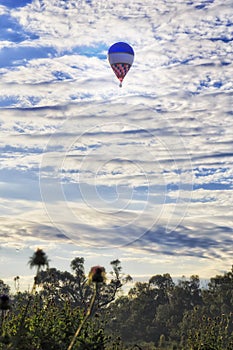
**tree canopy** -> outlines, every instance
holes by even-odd
[[[43,250],[35,252],[29,261],[31,267],[37,267],[32,292],[20,292],[18,286],[20,276],[14,277],[16,292],[11,295],[9,286],[0,279],[0,299],[1,323],[0,350],[10,349],[19,350],[76,350],[88,349],[95,350],[131,350],[135,349],[152,350],[158,349],[177,350],[233,350],[233,268],[228,272],[211,278],[205,286],[201,288],[200,277],[192,274],[189,278],[184,277],[174,282],[169,273],[152,275],[148,281],[133,283],[132,278],[123,272],[121,263],[118,259],[110,262],[110,269],[97,265],[92,267],[88,275],[85,270],[85,260],[81,257],[77,257],[70,262],[71,271],[61,271],[53,267],[48,267],[48,259]],[[130,282],[132,286],[126,294],[121,291],[124,285]],[[46,266],[45,271],[41,268]]]

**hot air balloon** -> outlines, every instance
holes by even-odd
[[[133,62],[134,58],[134,52],[131,46],[128,44],[124,42],[117,42],[110,47],[108,51],[108,59],[111,66],[115,74],[119,80],[120,82],[120,86],[121,88],[122,84],[124,78],[128,72]]]

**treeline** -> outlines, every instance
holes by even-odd
[[[109,333],[119,334],[125,344],[138,344],[143,349],[160,349],[205,350],[233,350],[233,269],[231,271],[215,277],[211,278],[208,284],[205,288],[200,288],[200,280],[198,276],[194,275],[189,278],[182,278],[175,284],[169,274],[157,275],[151,277],[148,282],[138,282],[130,290],[127,296],[122,296],[116,299],[108,308],[108,313],[115,316],[109,319],[107,325],[107,329]]]
[[[104,267],[94,265],[87,276],[85,272],[84,259],[79,257],[71,261],[71,272],[60,271],[55,268],[49,268],[47,255],[39,248],[29,260],[30,267],[37,268],[31,291],[20,292],[20,279],[17,275],[14,280],[16,290],[12,295],[8,286],[0,279],[0,334],[0,350],[12,349],[17,350],[130,350],[136,349],[149,350],[161,349],[174,350],[233,350],[233,270],[211,278],[205,287],[201,287],[199,277],[194,275],[189,278],[183,278],[175,283],[169,274],[157,275],[151,277],[148,282],[136,282],[126,296],[120,292],[125,284],[133,280],[130,276],[123,273],[120,261],[116,259],[110,263],[110,270],[107,275],[111,277],[106,280],[106,272]]]

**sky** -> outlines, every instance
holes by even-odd
[[[183,1],[157,0],[108,0],[0,0],[0,197],[1,236],[0,253],[1,279],[11,285],[15,276],[20,276],[22,290],[33,284],[33,272],[26,263],[37,248],[44,249],[50,260],[50,266],[69,271],[71,259],[84,256],[86,273],[92,265],[103,265],[109,272],[111,260],[120,259],[125,274],[130,274],[134,281],[145,280],[156,274],[170,273],[172,277],[190,276],[195,273],[205,280],[231,269],[233,253],[233,169],[232,165],[233,155],[233,11],[232,0],[189,0]],[[108,48],[117,41],[124,41],[131,45],[135,53],[134,62],[121,87],[107,60]]]

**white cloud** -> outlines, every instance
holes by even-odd
[[[141,258],[144,262],[145,251],[162,254],[171,269],[176,255],[183,256],[185,262],[192,257],[189,267],[184,265],[179,270],[191,271],[194,265],[198,264],[200,273],[206,262],[207,272],[216,271],[205,261],[213,259],[220,268],[231,256],[229,245],[232,233],[232,128],[232,9],[230,1],[209,3],[201,1],[197,3],[153,1],[78,1],[37,0],[26,6],[14,9],[1,6],[0,11],[6,30],[2,35],[0,45],[0,91],[1,158],[0,173],[2,232],[2,245],[18,242],[22,247],[31,246],[33,239],[46,242],[47,236],[51,241],[51,249],[62,240],[59,229],[86,249],[105,247],[115,249],[142,236],[142,241],[135,241],[133,249],[134,254],[142,253]],[[112,43],[121,40],[128,41],[135,49],[135,61],[123,84],[123,88],[119,90],[117,80],[107,62],[107,50]],[[174,231],[177,244],[166,233]],[[143,236],[149,228],[151,234]]]

